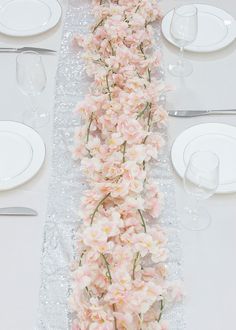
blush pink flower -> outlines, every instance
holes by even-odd
[[[120,133],[112,133],[110,137],[107,142],[109,146],[110,147],[114,146],[115,147],[120,146],[124,143],[124,139],[122,138]]]
[[[133,161],[139,164],[142,164],[146,157],[145,145],[141,144],[142,145],[133,145],[129,148],[128,148],[127,152],[127,156],[130,161]]]
[[[173,303],[174,302],[178,302],[182,300],[184,295],[183,283],[180,281],[177,281],[170,283],[167,288],[167,292],[166,296],[165,296],[168,301]]]
[[[116,317],[119,329],[131,329],[137,326],[138,324],[135,325],[136,322],[135,321],[132,314],[130,313],[121,313],[115,312],[114,315]]]
[[[143,210],[144,208],[144,200],[143,198],[139,196],[135,197],[127,196],[122,205],[120,206],[123,211],[126,212],[132,213],[133,210],[139,210],[137,209]]]
[[[102,231],[99,225],[94,225],[90,227],[89,227],[84,230],[83,237],[83,243],[88,246],[96,248],[97,247],[101,244],[105,243],[107,240],[107,236],[104,231]]]
[[[86,287],[89,286],[94,279],[94,275],[98,267],[94,265],[90,266],[89,266],[85,264],[80,267],[73,273],[73,277],[74,279],[79,285],[80,290],[82,290]]]
[[[118,268],[114,274],[113,278],[115,283],[119,284],[120,285],[126,290],[130,290],[132,286],[132,281],[131,276],[127,268]]]
[[[132,247],[124,246],[116,244],[113,251],[113,257],[114,263],[118,266],[119,266],[124,263],[125,264],[131,264],[131,263],[133,259],[133,252]]]
[[[104,162],[103,168],[103,172],[105,177],[109,179],[113,179],[122,175],[124,171],[121,167],[119,162],[115,163],[115,162],[110,161],[105,163]]]
[[[76,161],[80,159],[83,159],[83,157],[87,156],[88,152],[85,147],[83,143],[79,144],[78,144],[72,148],[72,159]]]
[[[111,196],[116,198],[118,197],[122,197],[122,198],[128,195],[129,191],[129,183],[127,181],[123,180],[122,181],[114,184],[113,187],[111,194]]]
[[[100,230],[108,237],[112,237],[118,235],[120,233],[120,229],[118,228],[123,224],[119,221],[120,222],[105,220],[105,219],[99,222],[99,224]]]
[[[146,233],[141,233],[136,235],[135,234],[134,241],[135,247],[136,249],[141,255],[143,257],[149,253],[153,249],[154,245],[154,244],[152,236]]]
[[[145,209],[149,211],[147,212],[154,218],[158,218],[160,214],[161,210],[161,207],[160,202],[158,197],[154,197],[148,200],[146,198],[145,203]]]
[[[127,116],[123,115],[122,117],[121,115],[118,121],[117,129],[122,135],[125,141],[126,141],[130,144],[134,143],[138,143],[139,144],[146,135],[141,125],[137,119],[131,118]]]

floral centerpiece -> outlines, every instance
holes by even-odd
[[[168,257],[166,233],[157,221],[164,203],[163,196],[157,185],[149,175],[150,162],[157,159],[165,140],[157,130],[166,124],[167,115],[163,107],[159,105],[159,98],[166,88],[163,82],[155,78],[155,71],[160,65],[160,53],[153,51],[155,43],[152,23],[162,18],[156,0],[93,0],[94,23],[88,36],[76,36],[74,42],[84,49],[84,56],[88,75],[93,78],[88,95],[77,105],[76,110],[83,119],[85,123],[75,131],[74,160],[80,160],[89,188],[82,197],[80,216],[83,222],[78,233],[77,257],[72,267],[73,289],[70,301],[74,313],[73,330],[141,330],[165,330],[169,327],[167,321],[163,319],[163,311],[168,303],[180,298],[180,293],[177,286],[167,281],[167,271],[165,263]]]

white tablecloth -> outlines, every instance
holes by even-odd
[[[201,232],[182,231],[183,253],[184,264],[183,271],[187,295],[186,302],[186,312],[187,330],[217,330],[236,329],[236,322],[234,313],[236,292],[236,194],[215,196],[207,202],[207,206],[212,216],[213,222],[208,230]],[[52,120],[50,125],[39,130],[47,146],[47,156],[45,164],[39,174],[27,184],[8,192],[0,193],[0,206],[29,206],[35,208],[39,213],[38,217],[26,218],[0,217],[0,330],[31,330],[35,329],[40,281],[40,261],[43,232],[46,210],[48,181],[50,173],[50,153],[52,126]],[[168,108],[195,109],[213,109],[236,108],[236,41],[227,48],[218,52],[209,54],[185,54],[193,62],[194,70],[192,75],[183,80],[171,77],[167,72],[166,80],[176,86],[176,91],[168,96]],[[0,120],[14,120],[21,121],[23,111],[28,105],[25,98],[17,88],[15,77],[15,54],[0,54],[0,96]],[[57,27],[46,33],[36,37],[21,39],[0,36],[0,46],[23,46],[28,45],[51,48],[59,50],[62,22]],[[219,116],[217,117],[203,117],[188,119],[171,118],[169,126],[170,142],[186,128],[201,122],[222,122],[236,125],[236,116]],[[54,95],[57,55],[44,55],[43,60],[45,64],[48,78],[47,88],[40,99],[42,106],[52,112]],[[234,0],[209,0],[202,2],[221,7],[236,17],[236,8]],[[166,65],[176,60],[177,50],[163,39],[163,59]],[[180,179],[176,176],[176,189],[177,209],[181,210],[186,198]],[[176,6],[191,1],[173,0],[163,0],[161,3],[164,13]],[[62,2],[64,10],[66,6],[66,0]]]

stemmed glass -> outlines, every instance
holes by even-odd
[[[173,38],[180,48],[179,58],[176,64],[169,64],[169,70],[172,75],[179,77],[187,76],[191,74],[193,70],[192,64],[188,60],[184,59],[184,47],[192,43],[195,39],[197,35],[198,27],[198,11],[196,7],[192,5],[185,5],[174,9],[173,17],[171,22],[170,31]]]
[[[30,102],[31,108],[23,113],[23,121],[30,126],[35,128],[43,126],[48,123],[49,119],[49,115],[48,111],[46,112],[39,108],[35,101],[36,96],[41,95],[44,90],[46,86],[47,79],[45,69],[42,60],[41,56],[37,52],[31,51],[26,51],[21,53],[17,56],[16,63],[16,78],[18,86],[22,93],[28,96]]]
[[[185,172],[184,179],[184,185],[186,192],[192,196],[196,201],[196,205],[193,207],[185,207],[183,213],[181,217],[181,221],[184,227],[191,230],[202,230],[208,227],[211,221],[211,217],[205,208],[200,205],[200,201],[208,198],[214,194],[218,186],[219,182],[219,159],[217,155],[209,151],[197,151],[191,155],[190,159]]]

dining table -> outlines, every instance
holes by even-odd
[[[62,18],[56,26],[48,31],[37,36],[27,37],[10,37],[0,33],[0,47],[13,47],[30,46],[54,49],[58,53],[42,55],[47,75],[47,86],[39,99],[40,105],[50,113],[51,118],[49,124],[42,128],[37,129],[46,144],[46,160],[39,173],[28,182],[12,190],[0,192],[0,207],[17,206],[26,206],[37,210],[38,216],[34,217],[0,216],[0,330],[37,330],[39,295],[41,281],[41,262],[44,227],[48,204],[48,190],[52,169],[51,164],[55,83],[64,19],[69,0],[61,0]],[[183,311],[187,330],[236,330],[235,308],[236,282],[236,193],[216,194],[204,202],[212,218],[211,226],[204,231],[189,231],[180,226],[180,234],[182,253],[182,272],[185,294]],[[236,45],[235,41],[223,49],[208,53],[197,53],[185,51],[185,56],[193,63],[193,73],[185,78],[173,77],[168,71],[168,64],[177,61],[178,49],[161,36],[162,62],[166,81],[171,87],[171,91],[167,93],[166,110],[219,110],[236,109]],[[16,80],[16,53],[0,53],[0,120],[9,120],[22,122],[22,114],[28,105],[27,100],[18,88]],[[185,118],[169,117],[168,124],[169,148],[180,133],[191,126],[203,123],[223,123],[236,126],[236,114]],[[184,190],[182,179],[172,170],[175,187],[175,199],[177,215],[181,213],[188,197]],[[220,7],[236,18],[236,6],[234,0],[202,0],[201,3]],[[196,2],[188,0],[161,0],[160,5],[163,15],[177,6]],[[59,330],[54,327],[47,330]]]

